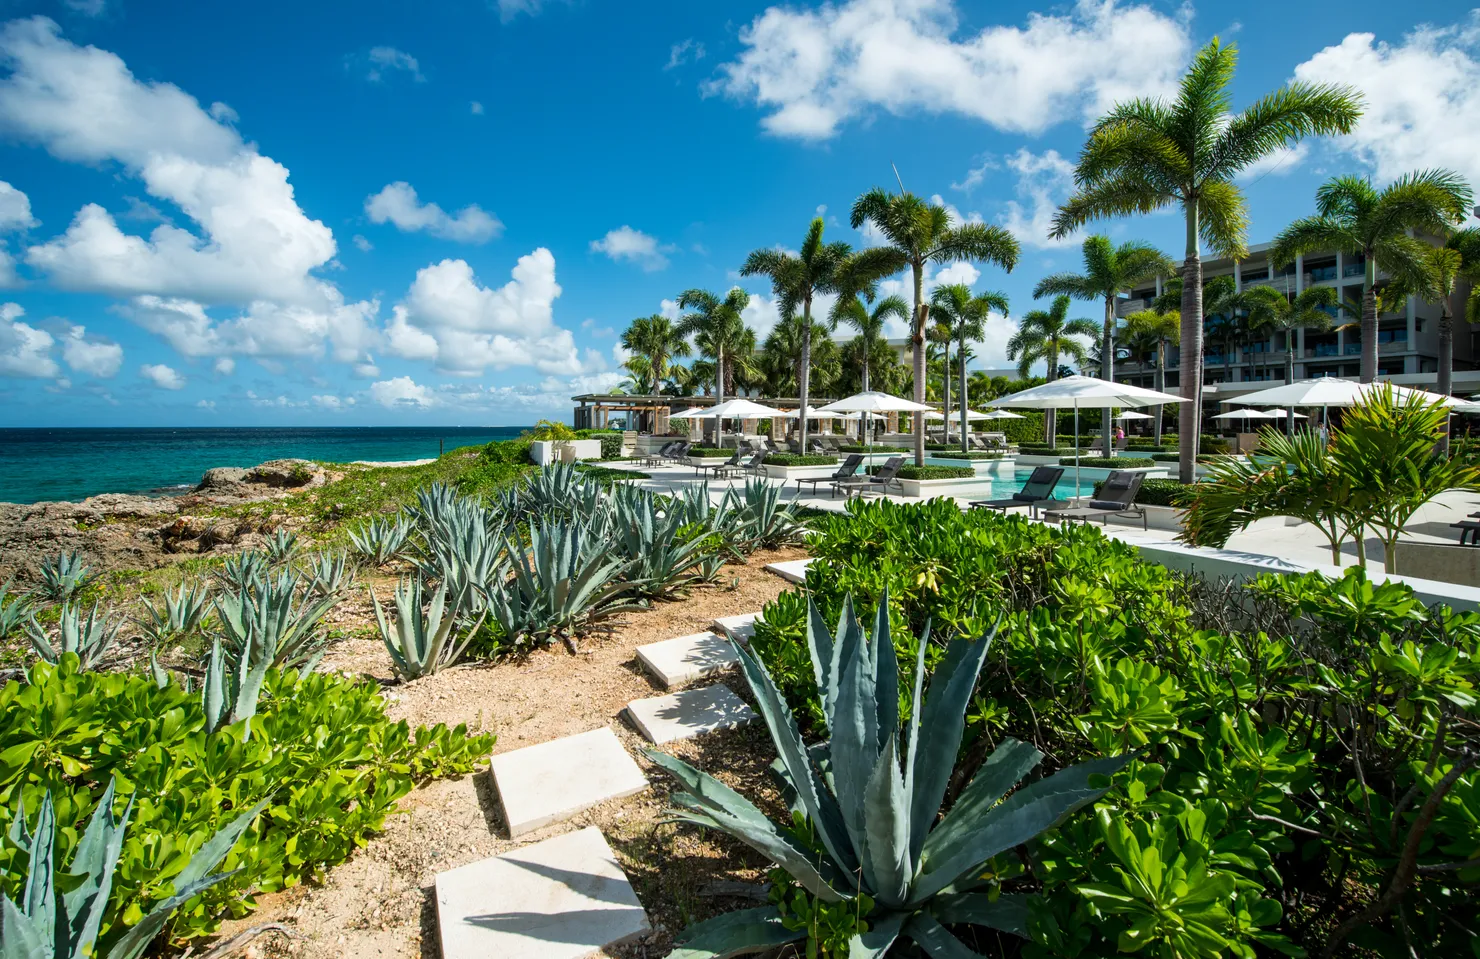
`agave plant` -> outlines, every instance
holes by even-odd
[[[702,532],[685,540],[684,533],[689,525],[680,511],[672,510],[660,519],[652,496],[615,497],[609,533],[615,553],[629,562],[623,577],[631,584],[633,594],[646,597],[665,596],[696,578],[695,571],[707,556],[719,551],[718,538]]]
[[[424,587],[420,577],[414,577],[398,586],[395,595],[396,621],[394,630],[388,625],[373,588],[371,594],[381,636],[392,659],[394,669],[403,680],[410,680],[434,673],[457,662],[482,623],[482,615],[466,630],[461,644],[454,641],[458,612],[455,602],[452,610],[446,608],[448,594],[445,584],[440,584],[430,599],[426,613],[422,612]]]
[[[417,490],[417,505],[409,509],[410,517],[416,526],[425,532],[436,526],[441,525],[462,499],[451,486],[441,483],[435,483]]]
[[[132,811],[132,799],[118,818],[114,818],[115,782],[111,780],[82,834],[66,872],[59,869],[63,850],[57,846],[57,817],[50,793],[44,795],[33,832],[27,829],[24,805],[16,814],[9,838],[25,853],[30,866],[20,903],[0,896],[4,919],[0,942],[0,959],[138,959],[163,929],[175,910],[200,893],[233,873],[212,873],[270,801],[265,799],[246,811],[204,843],[171,881],[175,893],[131,924],[119,938],[101,946],[95,941],[109,902],[112,880],[124,848],[124,837]]]
[[[44,629],[33,619],[27,624],[32,646],[39,657],[54,665],[65,653],[77,654],[82,670],[96,669],[104,660],[121,626],[121,621],[113,621],[106,613],[100,616],[98,605],[94,604],[84,619],[80,605],[74,606],[69,603],[63,605],[58,622],[55,644],[49,639]]]
[[[286,570],[273,577],[266,577],[235,592],[222,593],[214,600],[221,631],[228,654],[235,661],[243,661],[254,667],[264,663],[271,666],[312,668],[328,643],[318,629],[321,620],[337,601],[337,597],[305,597],[301,602],[296,595],[300,577],[295,571]]]
[[[193,584],[188,587],[183,583],[172,593],[167,591],[158,603],[145,600],[143,604],[143,615],[134,621],[155,648],[160,647],[197,631],[209,607],[209,590],[203,585]]]
[[[398,556],[406,546],[408,538],[414,527],[411,517],[399,513],[395,518],[374,518],[364,526],[350,532],[351,545],[354,551],[372,565],[382,566]]]
[[[96,578],[88,564],[84,563],[80,552],[73,551],[55,555],[43,561],[39,569],[40,582],[33,592],[47,600],[55,602],[67,602]]]
[[[254,663],[250,655],[235,655],[224,648],[218,638],[213,642],[210,656],[207,661],[201,693],[201,701],[208,733],[214,733],[234,723],[244,722],[243,739],[250,738],[251,720],[255,715],[260,693],[272,663],[267,657],[259,657]],[[150,668],[155,671],[155,683],[161,687],[167,684],[167,676],[163,677],[152,659]]]
[[[746,518],[746,537],[751,548],[774,548],[800,540],[802,527],[795,517],[796,501],[791,501],[783,506],[781,499],[781,487],[772,485],[759,478],[752,478],[746,482],[741,501]]]
[[[305,565],[305,573],[308,579],[307,594],[312,597],[337,598],[354,585],[355,577],[354,569],[349,565],[346,551],[330,551],[326,550],[315,553]]]
[[[520,488],[519,503],[519,514],[532,520],[538,518],[548,520],[592,519],[604,511],[607,492],[602,485],[587,476],[573,464],[554,463],[527,474]]]
[[[0,642],[8,638],[28,621],[32,613],[29,598],[23,594],[11,594],[10,590],[11,582],[6,582],[0,589]]]
[[[965,713],[991,638],[952,641],[923,696],[927,639],[920,641],[909,721],[901,730],[898,666],[884,596],[869,635],[846,601],[835,637],[810,604],[807,637],[830,739],[809,749],[802,740],[795,720],[765,668],[743,646],[733,646],[777,749],[782,778],[795,807],[815,831],[815,842],[803,842],[801,833],[774,824],[742,795],[676,758],[650,749],[649,758],[673,774],[683,791],[674,795],[676,818],[728,833],[775,862],[822,903],[872,904],[866,930],[852,936],[849,956],[879,957],[904,938],[938,959],[976,955],[945,927],[958,924],[977,925],[1022,936],[1027,933],[1025,896],[995,894],[990,880],[980,880],[990,859],[1034,838],[1107,791],[1110,776],[1132,758],[1127,755],[1076,765],[1007,793],[1041,761],[1034,747],[1005,738],[937,822],[964,731]],[[723,915],[685,930],[673,957],[706,959],[768,949],[805,937],[806,929],[788,929],[773,905]]]
[[[264,541],[263,548],[269,566],[278,567],[290,563],[296,555],[300,546],[297,535],[284,528],[279,528]]]
[[[425,532],[425,558],[416,563],[422,575],[443,581],[456,607],[471,612],[481,612],[484,589],[500,577],[504,559],[505,539],[499,516],[471,500],[460,500],[457,505],[446,509],[439,521]]]
[[[268,572],[268,559],[263,553],[249,550],[227,558],[222,568],[217,574],[217,578],[225,589],[236,592],[251,588],[256,584],[266,580]]]
[[[492,621],[499,625],[510,643],[546,641],[559,633],[569,634],[597,618],[644,607],[641,603],[621,603],[620,596],[628,587],[618,579],[627,564],[609,554],[604,540],[591,536],[576,523],[534,523],[530,527],[530,550],[508,546],[513,572],[511,579],[499,583],[487,591],[487,608]]]

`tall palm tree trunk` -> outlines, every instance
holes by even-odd
[[[721,346],[716,352],[716,369],[715,373],[716,407],[724,402],[724,376],[725,358],[724,351]],[[722,421],[718,418],[714,417],[713,445],[719,447],[722,435]]]
[[[1113,343],[1115,298],[1113,294],[1105,298],[1105,315],[1103,324],[1101,350],[1102,354],[1101,367],[1101,376],[1104,380],[1113,382],[1114,370],[1114,354]],[[1102,409],[1101,439],[1103,456],[1109,457],[1114,455],[1114,448],[1111,423],[1112,409],[1108,407]]]
[[[925,332],[929,306],[923,302],[923,263],[912,263],[914,290],[914,326],[913,333],[914,401],[919,404],[925,404],[926,386],[926,367]],[[914,449],[916,466],[924,466],[924,422],[923,412],[915,412],[914,417]]]
[[[1154,387],[1159,392],[1165,392],[1165,341],[1158,338],[1156,350],[1156,366],[1154,376]],[[1163,404],[1155,407],[1154,434],[1154,441],[1156,446],[1160,447],[1163,428]]]
[[[1051,449],[1056,447],[1056,410],[1047,408],[1044,412],[1047,445]],[[1057,340],[1050,343],[1048,359],[1047,382],[1053,382],[1056,378],[1056,373],[1058,365],[1058,355]],[[1075,440],[1076,447],[1078,440],[1076,433]]]
[[[803,299],[803,329],[801,367],[798,379],[801,416],[799,420],[799,450],[802,455],[807,455],[808,423],[806,416],[809,398],[811,349],[811,325],[810,318],[811,298],[810,294]]]
[[[1452,392],[1453,340],[1453,325],[1447,297],[1441,303],[1441,313],[1438,326],[1439,336],[1438,355],[1437,392],[1447,399]],[[1451,417],[1446,417],[1442,428],[1441,449],[1445,456],[1449,455]]]
[[[943,422],[942,437],[943,443],[948,444],[948,435],[950,423],[951,397],[951,377],[950,344],[948,339],[944,345],[943,366]]]
[[[1293,331],[1287,331],[1287,336],[1284,380],[1286,384],[1294,383]],[[1293,435],[1295,406],[1291,405],[1288,409],[1286,417],[1287,435]]]
[[[1374,288],[1375,280],[1375,262],[1372,256],[1368,255],[1365,262],[1364,288],[1360,329],[1362,337],[1360,371],[1360,383],[1373,382],[1377,374],[1377,351],[1378,317],[1377,296]]]
[[[968,417],[967,388],[967,369],[965,351],[965,343],[964,339],[959,343],[960,357],[959,401],[960,409],[961,447],[963,453],[969,450],[967,437]]]
[[[1194,482],[1201,418],[1203,331],[1202,275],[1198,240],[1198,212],[1195,198],[1190,202],[1186,215],[1186,257],[1184,262],[1181,306],[1180,357],[1180,393],[1187,400],[1179,406],[1179,480],[1185,484]]]
[[[873,339],[870,337],[864,341],[864,353],[862,365],[862,376],[861,383],[863,392],[868,392],[870,389],[869,360]]]

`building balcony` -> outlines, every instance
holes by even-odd
[[[1117,300],[1116,311],[1117,317],[1123,318],[1133,313],[1150,308],[1151,304],[1150,301],[1144,298],[1129,298]]]
[[[1407,340],[1398,340],[1379,342],[1378,347],[1379,353],[1400,353],[1407,352],[1409,348]]]

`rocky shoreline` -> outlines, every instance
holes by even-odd
[[[339,478],[311,461],[295,459],[272,460],[249,469],[226,467],[209,469],[194,490],[178,496],[155,497],[129,494],[101,494],[76,502],[59,501],[28,504],[0,504],[0,584],[13,578],[19,583],[27,583],[43,558],[63,552],[79,551],[98,569],[123,567],[148,569],[166,565],[180,556],[236,551],[252,544],[252,538],[273,531],[274,521],[239,521],[204,515],[220,507],[280,499],[307,488],[322,486]]]

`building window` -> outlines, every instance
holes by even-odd
[[[1365,272],[1365,258],[1360,255],[1349,255],[1344,258],[1343,264],[1342,277],[1348,277],[1363,276]]]
[[[1261,268],[1259,269],[1242,271],[1240,276],[1242,282],[1246,283],[1265,280],[1269,278],[1268,268]]]

